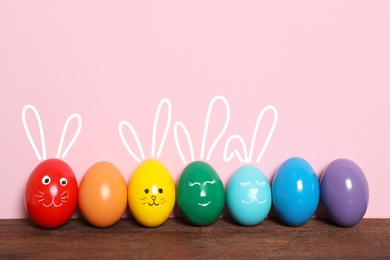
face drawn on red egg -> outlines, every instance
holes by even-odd
[[[76,208],[78,195],[78,184],[75,176],[70,166],[60,159],[49,159],[40,163],[31,174],[26,185],[25,196],[25,203],[26,209],[30,217],[38,226],[46,228],[55,228],[61,226],[67,222],[73,214]]]

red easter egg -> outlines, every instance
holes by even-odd
[[[78,190],[78,185],[77,180],[70,166],[60,159],[49,159],[42,162],[34,169],[29,178],[26,186],[25,195],[25,203],[26,209],[31,219],[39,226],[45,228],[55,228],[64,225],[70,218],[73,214],[77,206]]]

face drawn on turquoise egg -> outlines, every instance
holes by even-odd
[[[272,203],[271,188],[268,180],[262,171],[256,167],[251,165],[246,165],[239,168],[232,176],[227,187],[226,194],[226,201],[228,209],[233,218],[241,225],[252,226],[260,223],[266,218],[270,210]]]
[[[191,223],[198,226],[204,226],[209,225],[216,221],[221,214],[225,203],[225,196],[223,184],[215,170],[207,163],[199,161],[196,161],[191,163],[184,169],[179,181],[177,191],[177,204],[184,217]]]

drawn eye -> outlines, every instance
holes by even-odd
[[[250,185],[250,181],[244,183],[242,182],[240,182],[240,186],[243,188],[248,187]]]
[[[144,191],[146,195],[147,194],[149,193],[149,189],[145,189]]]
[[[51,182],[51,180],[49,176],[47,175],[43,177],[42,180],[42,184],[47,185]]]
[[[192,187],[192,186],[197,185],[201,186],[200,185],[200,183],[199,182],[195,182],[193,183],[189,182],[188,185]]]
[[[69,183],[68,182],[66,178],[61,178],[60,180],[60,184],[63,186],[65,186]]]
[[[158,191],[161,195],[163,193],[163,189],[161,188],[159,188]]]
[[[261,182],[260,183],[257,179],[256,182],[257,186],[261,187],[265,187],[266,185],[265,181]]]

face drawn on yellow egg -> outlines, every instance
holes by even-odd
[[[134,172],[129,182],[128,189],[128,201],[131,212],[135,219],[141,224],[147,227],[156,227],[164,223],[169,217],[173,210],[175,203],[175,185],[173,179],[168,170],[162,163],[154,159],[150,159],[141,163]]]

